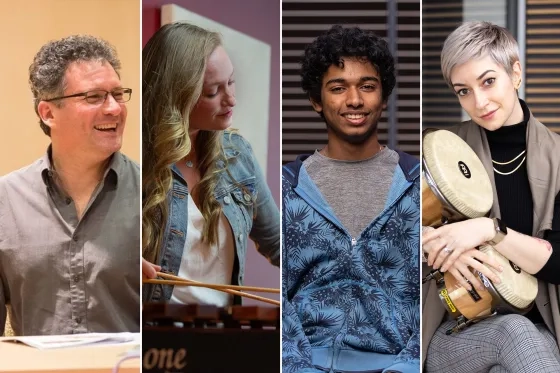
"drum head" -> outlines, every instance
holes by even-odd
[[[434,181],[439,192],[456,211],[462,214],[467,218],[473,218],[485,216],[492,207],[493,199],[493,192],[489,177],[481,161],[468,144],[452,132],[445,130],[437,130],[432,132],[428,132],[423,136],[422,155],[426,170]]]
[[[536,298],[538,291],[538,282],[536,278],[530,275],[518,267],[498,252],[490,245],[486,245],[479,247],[480,251],[495,259],[503,268],[503,272],[499,275],[501,280],[501,284],[492,283],[492,284],[501,297],[513,306],[522,309],[528,307]]]

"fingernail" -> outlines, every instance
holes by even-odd
[[[445,267],[446,266],[442,267],[440,271],[443,272],[444,272],[448,269]]]

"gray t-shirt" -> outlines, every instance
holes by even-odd
[[[321,154],[317,151],[303,162],[304,167],[339,220],[352,236],[356,237],[383,211],[392,181],[394,172],[399,160],[398,153],[384,146],[382,151],[368,159],[357,161],[347,161],[331,159]]]

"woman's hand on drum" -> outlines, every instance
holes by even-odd
[[[161,267],[152,263],[149,262],[143,258],[142,259],[142,278],[145,279],[152,279],[157,277],[157,272],[161,270]]]
[[[455,223],[445,225],[433,231],[427,232],[422,235],[422,245],[428,245],[428,249],[424,248],[424,252],[429,252],[428,257],[428,264],[435,269],[439,269],[443,272],[450,268],[453,264],[461,255],[467,251],[477,247],[493,238],[494,234],[493,228],[493,224],[489,218],[477,218]]]
[[[473,274],[471,268],[479,272],[494,283],[498,284],[501,282],[500,277],[497,273],[501,272],[503,270],[497,261],[478,249],[470,249],[459,256],[457,260],[446,270],[453,275],[461,285],[468,290],[471,290],[471,284],[479,290],[483,290],[485,288],[477,275]]]

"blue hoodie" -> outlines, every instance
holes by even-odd
[[[419,288],[420,188],[418,159],[399,151],[399,160],[383,211],[354,240],[340,222],[307,173],[301,162],[308,156],[301,156],[295,161],[284,166],[282,182],[283,194],[283,217],[282,282],[283,300],[282,329],[283,373],[326,372],[419,372],[420,327]]]

